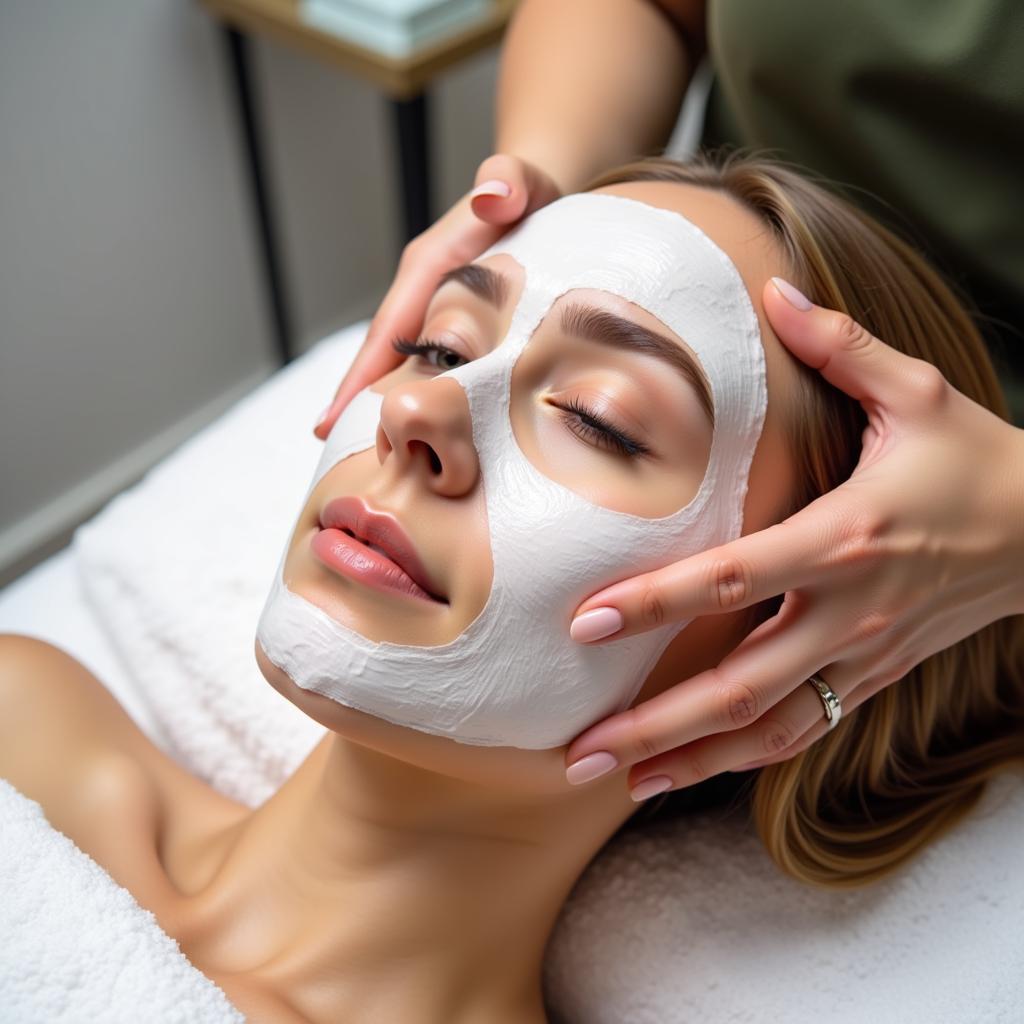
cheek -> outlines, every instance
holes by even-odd
[[[796,475],[793,455],[778,423],[771,419],[767,419],[751,465],[748,488],[744,503],[744,512],[742,534],[748,534],[762,530],[780,521],[791,503],[796,487]]]
[[[798,366],[795,357],[784,351],[780,342],[774,338],[768,325],[762,322],[767,374],[767,407],[762,431],[754,452],[744,505],[743,534],[757,532],[784,519],[797,491],[797,462],[793,445],[794,418],[805,414],[801,376],[815,372]]]
[[[694,620],[669,644],[630,707],[635,706],[694,676],[717,666],[741,641],[748,631],[749,614],[746,609],[734,613],[702,617]],[[693,693],[694,701],[693,707],[699,707],[713,714],[715,694],[704,696]]]

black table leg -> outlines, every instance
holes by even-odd
[[[409,98],[391,100],[397,139],[398,170],[403,202],[403,245],[424,231],[432,222],[430,207],[430,174],[427,119],[428,115],[426,94],[422,92]]]
[[[225,25],[221,29],[232,73],[238,115],[241,125],[246,152],[252,200],[256,216],[265,282],[269,300],[275,346],[282,365],[289,362],[294,356],[286,291],[278,250],[271,202],[264,169],[265,164],[253,97],[248,59],[248,39],[236,29]]]

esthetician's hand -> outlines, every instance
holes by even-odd
[[[828,729],[820,696],[804,681],[819,671],[849,712],[926,659],[1003,616],[1024,612],[1024,434],[954,389],[933,366],[895,351],[842,314],[812,305],[795,289],[789,299],[769,281],[762,296],[772,326],[790,351],[860,403],[869,417],[860,459],[850,479],[777,525],[648,574],[618,583],[588,598],[578,609],[572,633],[583,642],[627,636],[667,622],[744,608],[785,592],[781,612],[755,629],[718,667],[701,673],[620,714],[605,719],[578,736],[566,751],[569,782],[588,782],[600,769],[629,764],[628,783],[635,799],[687,786],[727,770],[764,766],[790,758],[822,736]]]
[[[394,337],[416,338],[421,330],[426,309],[442,275],[450,269],[473,261],[524,216],[560,197],[558,186],[544,171],[516,157],[497,153],[483,160],[475,176],[476,185],[433,225],[406,245],[399,261],[397,274],[371,322],[366,339],[331,402],[313,429],[316,436],[324,440],[351,397],[393,369],[405,358],[394,351],[392,344]]]

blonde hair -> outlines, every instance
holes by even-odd
[[[1024,615],[995,622],[925,661],[844,716],[837,727],[791,759],[757,770],[749,795],[758,833],[778,867],[796,879],[821,887],[854,887],[873,882],[906,862],[975,807],[988,779],[1024,755]],[[614,168],[588,183],[585,190],[632,181],[669,181],[713,189],[730,196],[764,220],[787,261],[789,279],[818,304],[844,312],[894,348],[935,365],[955,388],[1007,420],[1006,402],[979,331],[952,289],[910,245],[825,187],[780,163],[734,154],[726,157],[704,156],[686,164],[657,156]],[[866,420],[861,406],[800,363],[800,394],[787,426],[800,487],[784,517],[847,480],[856,465]],[[751,625],[773,613],[781,598],[754,609]]]

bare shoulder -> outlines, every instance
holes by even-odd
[[[155,813],[158,794],[153,766],[156,758],[164,756],[145,736],[100,681],[70,654],[44,641],[16,634],[0,634],[0,776],[43,806],[52,824],[60,828],[94,812],[97,806],[114,804],[148,816]]]

